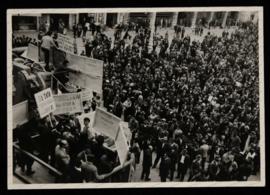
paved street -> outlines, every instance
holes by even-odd
[[[185,29],[185,35],[189,35],[191,39],[191,41],[202,41],[204,37],[209,31],[208,29],[204,29],[202,36],[195,35],[193,28],[187,27]],[[174,36],[174,32],[173,28],[160,28],[158,27],[157,31],[159,36],[165,36],[166,32],[168,32],[169,38],[169,43],[171,42]],[[37,40],[38,31],[15,31],[14,34],[16,36],[20,36],[24,35],[32,38]],[[82,38],[77,38],[76,41],[77,41],[78,51],[79,55],[84,49],[84,44]],[[112,38],[112,41],[114,41],[114,34],[115,30],[110,28],[107,28],[104,32],[108,37]],[[215,35],[220,36],[224,30],[224,29],[216,28],[213,32],[214,32]],[[90,31],[88,31],[86,35],[86,39],[91,39],[91,35],[92,36]],[[130,31],[129,34],[131,35],[132,39],[135,37],[135,33],[134,31]],[[67,35],[69,36],[73,36],[73,35],[72,31],[67,31]],[[233,29],[225,29],[230,33],[235,30]]]

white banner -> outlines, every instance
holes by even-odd
[[[76,40],[72,37],[63,35],[63,34],[58,33],[57,42],[60,50],[65,51],[63,52],[74,54],[74,50],[76,47]]]
[[[17,125],[22,125],[27,122],[29,121],[28,110],[28,102],[27,100],[22,102],[21,102],[15,105],[14,104],[12,108],[13,118],[13,128],[16,128]]]
[[[32,44],[29,44],[27,48],[21,56],[25,58],[29,59],[35,62],[39,62],[39,51],[38,47]]]
[[[91,101],[93,97],[93,91],[89,89],[87,89],[81,92],[82,102],[87,101]]]
[[[101,76],[95,76],[85,73],[81,72],[79,73],[69,73],[69,82],[70,82],[81,87],[90,89],[100,94],[102,93],[102,87],[103,81]]]
[[[129,153],[129,148],[126,137],[122,128],[121,129],[119,125],[119,131],[115,140],[115,143],[119,158],[121,165],[123,166],[127,159],[128,151]]]
[[[51,89],[52,88],[48,88],[39,92],[34,95],[35,96],[35,100],[37,104],[39,115],[40,113],[40,118],[44,118],[47,115],[55,111],[56,108],[55,103]]]
[[[132,138],[132,134],[129,127],[128,126],[128,122],[125,122],[121,121],[120,123],[120,127],[123,131],[126,137],[129,144],[130,144],[131,138]]]
[[[83,112],[83,109],[81,97],[81,93],[65,93],[67,94],[55,95],[54,97],[56,108],[56,109],[54,112],[55,115],[64,114],[70,114],[79,112]]]
[[[103,61],[87,57],[83,56],[79,56],[74,54],[70,54],[70,53],[66,55],[66,57],[69,62],[70,68],[76,69],[82,72],[86,72],[91,74],[92,75],[99,76],[103,76]]]
[[[119,124],[121,120],[121,119],[108,112],[97,107],[96,109],[94,123],[93,122],[93,127],[96,131],[106,135],[112,138],[113,139],[115,139],[118,131],[119,129]]]

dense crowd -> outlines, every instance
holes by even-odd
[[[29,43],[36,45],[38,44],[36,39],[34,38],[29,37],[24,35],[20,36],[16,36],[12,35],[12,46],[13,48],[18,47],[27,47]]]
[[[143,27],[135,37],[131,45],[126,44],[126,40],[116,38],[112,49],[108,48],[107,38],[101,39],[102,35],[98,35],[97,40],[100,53],[93,57],[106,61],[103,94],[105,107],[119,117],[123,115],[125,120],[130,122],[130,127],[133,132],[134,151],[138,151],[138,147],[144,150],[144,158],[149,160],[143,160],[144,172],[148,173],[145,177],[147,181],[152,163],[148,146],[154,147],[156,152],[156,158],[153,165],[155,168],[161,157],[160,172],[161,180],[166,181],[167,176],[173,181],[175,172],[177,166],[177,175],[182,181],[189,170],[189,181],[220,180],[247,180],[251,174],[255,174],[259,169],[259,116],[258,67],[258,27],[250,22],[229,35],[225,30],[220,37],[214,35],[209,32],[202,42],[191,41],[188,35],[182,38],[177,34],[169,45],[168,35],[153,45],[153,50],[148,51],[148,43],[151,31]],[[158,45],[160,49],[159,54],[155,49]]]
[[[93,39],[85,39],[85,51],[82,55],[99,59],[104,61],[103,96],[104,106],[109,111],[128,122],[132,133],[132,138],[130,151],[135,157],[137,164],[141,162],[140,154],[143,150],[142,160],[143,170],[141,179],[150,180],[151,167],[155,169],[161,159],[159,170],[161,181],[165,182],[168,178],[172,181],[176,179],[192,181],[225,181],[234,180],[243,181],[248,180],[249,176],[258,172],[260,167],[259,129],[258,42],[258,26],[252,23],[248,23],[230,34],[224,30],[221,37],[208,32],[202,42],[191,41],[190,36],[180,29],[175,28],[174,38],[169,43],[168,33],[163,37],[153,36],[153,43],[149,43],[151,35],[151,30],[144,26],[137,27],[134,38],[129,34],[132,29],[120,25],[115,31],[114,41],[99,30],[92,31]],[[53,144],[51,156],[55,156],[56,167],[69,175],[65,178],[78,178],[78,170],[87,170],[99,178],[98,173],[92,164],[85,168],[85,162],[93,162],[96,158],[95,167],[105,163],[104,167],[99,169],[111,171],[113,166],[108,164],[108,155],[102,155],[104,138],[98,136],[90,135],[88,129],[89,119],[85,118],[85,127],[82,128],[84,133],[80,133],[80,128],[76,117],[70,117],[67,126],[57,126],[61,138]],[[81,149],[92,154],[86,156],[86,160],[81,160]],[[45,131],[44,144],[52,139],[48,137],[48,131]],[[46,150],[44,160],[48,162],[49,150]],[[39,128],[42,137],[42,132],[48,121]],[[74,36],[79,36],[78,31],[74,25]],[[64,169],[72,164],[72,171]],[[156,157],[152,163],[154,152]],[[84,142],[85,146],[79,146]]]

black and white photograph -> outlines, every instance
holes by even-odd
[[[7,49],[8,61],[7,66],[8,106],[8,189],[102,188],[139,187],[186,187],[265,186],[265,145],[263,29],[263,7],[176,7],[174,8],[104,8],[94,9],[88,8],[74,9],[7,9]]]

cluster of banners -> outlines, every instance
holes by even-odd
[[[124,129],[125,123],[124,126],[122,121],[121,123],[121,119],[117,117],[110,113],[109,113],[102,109],[97,107],[95,114],[93,125],[92,127],[97,131],[113,139],[115,143],[121,165],[124,165],[127,159],[127,157],[129,150],[129,144],[131,137],[127,136],[127,132],[126,134],[125,131],[129,131]]]
[[[76,40],[73,38],[59,33],[57,40],[59,48],[57,49],[52,48],[50,51],[50,62],[56,66],[63,63],[64,59],[68,60],[68,69],[74,70],[69,74],[70,82],[81,87],[90,89],[100,94],[102,93],[103,66],[104,62],[100,60],[74,54],[77,49]],[[29,59],[37,63],[44,60],[44,55],[41,49],[34,45],[33,44],[29,44],[26,50],[21,56],[25,58]]]
[[[88,113],[80,115],[78,118],[81,124],[83,125],[83,119],[88,116],[91,120],[91,126],[95,131],[107,136],[113,140],[118,154],[121,165],[124,165],[127,159],[127,155],[129,151],[129,146],[132,135],[128,126],[128,123],[121,121],[121,119],[110,113],[98,107],[97,107],[95,112]],[[82,102],[92,99],[92,92],[88,90],[82,92],[76,93],[69,93],[57,95],[53,95],[51,90],[52,89],[48,88],[35,94],[35,99],[37,106],[38,112],[41,119],[48,115],[52,113],[56,115],[63,114],[70,114],[83,112],[83,106]],[[18,125],[22,125],[28,121],[28,101],[25,101],[13,106],[13,129]]]
[[[43,118],[51,113],[52,113],[56,115],[63,114],[71,114],[76,113],[83,112],[83,103],[84,101],[88,101],[92,99],[92,91],[88,90],[76,93],[68,93],[57,95],[53,95],[50,87],[46,89],[41,91],[35,94],[35,98],[40,118]]]

